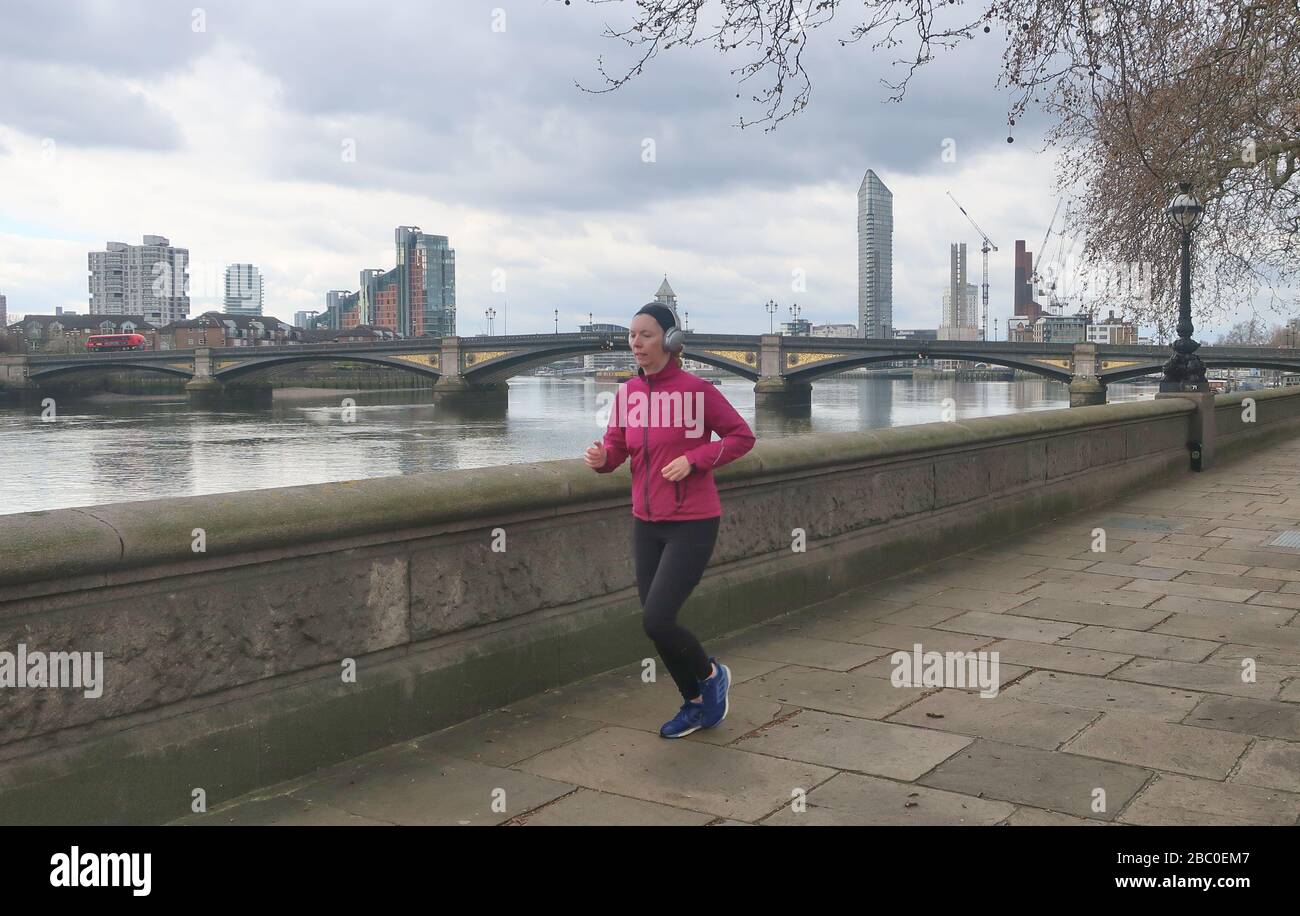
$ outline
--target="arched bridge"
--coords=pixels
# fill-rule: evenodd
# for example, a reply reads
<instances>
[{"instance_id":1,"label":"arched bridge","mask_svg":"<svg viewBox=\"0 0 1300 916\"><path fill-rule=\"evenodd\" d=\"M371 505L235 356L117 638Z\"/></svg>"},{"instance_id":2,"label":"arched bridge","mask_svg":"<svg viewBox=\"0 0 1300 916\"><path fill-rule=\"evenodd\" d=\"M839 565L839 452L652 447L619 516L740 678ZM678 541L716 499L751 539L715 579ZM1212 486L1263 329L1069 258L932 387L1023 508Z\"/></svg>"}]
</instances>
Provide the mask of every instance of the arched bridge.
<instances>
[{"instance_id":1,"label":"arched bridge","mask_svg":"<svg viewBox=\"0 0 1300 916\"><path fill-rule=\"evenodd\" d=\"M126 369L167 374L188 379L187 390L196 395L220 393L230 384L256 384L260 375L295 363L346 360L401 369L433 378L436 395L477 397L502 396L508 378L566 357L604 351L628 351L626 337L599 332L591 333L428 338L362 343L341 343L55 355L0 356L0 386L35 388L63 377L92 370ZM1158 373L1171 352L1168 347L1127 345L795 337L791 336L689 334L685 356L754 381L758 404L808 400L813 380L852 368L916 359L963 360L1019 369L1071 385L1072 403L1103 403L1107 383ZM1269 368L1300 372L1300 351L1284 348L1202 346L1197 352L1207 366Z\"/></svg>"}]
</instances>

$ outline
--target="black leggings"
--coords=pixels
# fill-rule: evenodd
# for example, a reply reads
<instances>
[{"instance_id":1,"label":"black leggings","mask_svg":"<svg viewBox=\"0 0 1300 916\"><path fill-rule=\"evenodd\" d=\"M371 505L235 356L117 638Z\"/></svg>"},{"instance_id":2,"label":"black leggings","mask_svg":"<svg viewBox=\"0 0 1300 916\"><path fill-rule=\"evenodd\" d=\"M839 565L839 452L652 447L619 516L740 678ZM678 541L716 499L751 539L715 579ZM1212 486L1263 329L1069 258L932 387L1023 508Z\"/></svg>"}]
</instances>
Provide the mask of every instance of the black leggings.
<instances>
[{"instance_id":1,"label":"black leggings","mask_svg":"<svg viewBox=\"0 0 1300 916\"><path fill-rule=\"evenodd\" d=\"M684 699L690 700L700 696L699 682L709 677L711 665L700 643L691 632L677 623L677 614L691 592L700 580L713 552L720 524L720 517L679 521L647 522L634 516L633 539L636 576L643 613L643 629L655 645Z\"/></svg>"}]
</instances>

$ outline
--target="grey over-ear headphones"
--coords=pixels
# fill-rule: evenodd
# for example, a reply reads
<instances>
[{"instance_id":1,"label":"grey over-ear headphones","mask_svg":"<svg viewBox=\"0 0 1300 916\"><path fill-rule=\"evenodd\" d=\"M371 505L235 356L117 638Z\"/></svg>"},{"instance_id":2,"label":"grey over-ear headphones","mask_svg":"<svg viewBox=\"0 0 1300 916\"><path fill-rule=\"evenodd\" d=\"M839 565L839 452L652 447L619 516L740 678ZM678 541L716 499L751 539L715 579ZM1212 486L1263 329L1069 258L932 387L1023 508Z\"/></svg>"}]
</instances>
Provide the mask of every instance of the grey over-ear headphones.
<instances>
[{"instance_id":1,"label":"grey over-ear headphones","mask_svg":"<svg viewBox=\"0 0 1300 916\"><path fill-rule=\"evenodd\" d=\"M661 309L671 317L672 326L664 330L663 345L665 351L675 354L679 353L684 349L686 335L681 328L675 309L658 302L652 302L643 307L638 313L652 314L658 322L659 316L654 313Z\"/></svg>"}]
</instances>

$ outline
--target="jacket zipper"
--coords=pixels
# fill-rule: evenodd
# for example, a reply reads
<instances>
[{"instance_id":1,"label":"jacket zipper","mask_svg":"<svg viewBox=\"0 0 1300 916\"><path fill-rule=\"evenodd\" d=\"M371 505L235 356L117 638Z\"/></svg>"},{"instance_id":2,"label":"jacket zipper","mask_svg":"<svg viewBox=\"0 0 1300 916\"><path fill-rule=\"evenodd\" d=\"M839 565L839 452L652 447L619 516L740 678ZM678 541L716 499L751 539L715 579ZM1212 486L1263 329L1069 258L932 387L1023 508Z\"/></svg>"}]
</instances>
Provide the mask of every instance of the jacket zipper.
<instances>
[{"instance_id":1,"label":"jacket zipper","mask_svg":"<svg viewBox=\"0 0 1300 916\"><path fill-rule=\"evenodd\" d=\"M646 503L646 510L650 521L654 521L650 501L649 476L651 472L650 461L650 456L648 448L648 425L643 425L643 443L645 471L645 475L643 483ZM652 394L652 383L648 372L645 376L649 392ZM652 398L649 399L652 403Z\"/></svg>"}]
</instances>

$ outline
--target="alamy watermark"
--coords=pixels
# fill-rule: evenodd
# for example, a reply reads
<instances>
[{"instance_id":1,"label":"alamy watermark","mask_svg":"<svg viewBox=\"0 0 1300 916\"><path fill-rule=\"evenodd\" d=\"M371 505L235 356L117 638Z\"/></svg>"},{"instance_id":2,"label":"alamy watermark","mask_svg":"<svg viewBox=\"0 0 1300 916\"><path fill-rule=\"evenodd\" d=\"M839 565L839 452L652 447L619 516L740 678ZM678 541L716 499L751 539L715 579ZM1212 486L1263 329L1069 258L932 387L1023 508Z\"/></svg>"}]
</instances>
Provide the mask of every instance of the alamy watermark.
<instances>
[{"instance_id":1,"label":"alamy watermark","mask_svg":"<svg viewBox=\"0 0 1300 916\"><path fill-rule=\"evenodd\" d=\"M996 651L944 652L931 651L923 652L921 644L915 643L911 653L904 650L897 651L889 657L892 665L891 682L894 687L917 687L980 688L980 696L986 698L997 697L999 685L999 655Z\"/></svg>"},{"instance_id":2,"label":"alamy watermark","mask_svg":"<svg viewBox=\"0 0 1300 916\"><path fill-rule=\"evenodd\" d=\"M613 412L610 406L611 399L617 402L618 421L615 425L622 427L660 427L685 428L687 437L696 438L703 436L705 431L704 420L705 400L703 391L685 393L680 391L654 391L649 393L633 391L618 399L612 392L601 392L596 396L600 405L596 420L598 426L605 427L609 425L609 417Z\"/></svg>"},{"instance_id":3,"label":"alamy watermark","mask_svg":"<svg viewBox=\"0 0 1300 916\"><path fill-rule=\"evenodd\" d=\"M28 651L26 644L18 643L17 652L0 651L0 688L26 688L45 687L82 689L86 698L99 698L103 691L103 652L56 652Z\"/></svg>"}]
</instances>

